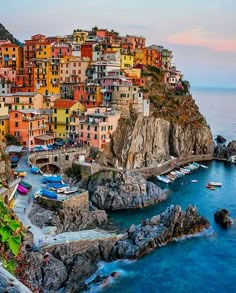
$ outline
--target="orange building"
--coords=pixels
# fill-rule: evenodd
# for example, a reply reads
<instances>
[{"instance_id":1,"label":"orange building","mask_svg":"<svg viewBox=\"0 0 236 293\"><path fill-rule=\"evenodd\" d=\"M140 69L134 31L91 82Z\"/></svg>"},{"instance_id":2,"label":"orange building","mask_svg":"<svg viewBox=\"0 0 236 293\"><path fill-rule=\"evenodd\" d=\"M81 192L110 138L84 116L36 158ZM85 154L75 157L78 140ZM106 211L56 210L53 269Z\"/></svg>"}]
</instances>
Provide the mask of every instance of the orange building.
<instances>
[{"instance_id":1,"label":"orange building","mask_svg":"<svg viewBox=\"0 0 236 293\"><path fill-rule=\"evenodd\" d=\"M14 110L9 112L9 128L10 134L16 137L22 145L27 147L32 148L37 144L44 144L46 138L47 143L51 143L53 141L53 137L49 137L45 137L45 121L44 116L42 116L38 110L32 109L24 109L20 110Z\"/></svg>"},{"instance_id":2,"label":"orange building","mask_svg":"<svg viewBox=\"0 0 236 293\"><path fill-rule=\"evenodd\" d=\"M1 64L2 62L3 67L9 68L9 67L13 69L11 70L18 70L18 69L23 67L23 48L17 45L13 44L9 43L11 44L5 44L1 45L2 57Z\"/></svg>"},{"instance_id":3,"label":"orange building","mask_svg":"<svg viewBox=\"0 0 236 293\"><path fill-rule=\"evenodd\" d=\"M98 107L102 104L103 100L103 96L101 92L101 86L93 83L92 82L90 83L84 84L80 84L74 91L74 100L79 101L87 110L87 108Z\"/></svg>"},{"instance_id":4,"label":"orange building","mask_svg":"<svg viewBox=\"0 0 236 293\"><path fill-rule=\"evenodd\" d=\"M161 68L162 66L162 55L160 51L158 50L158 46L153 45L144 49L143 63L141 64L147 65L154 66L158 68Z\"/></svg>"}]
</instances>

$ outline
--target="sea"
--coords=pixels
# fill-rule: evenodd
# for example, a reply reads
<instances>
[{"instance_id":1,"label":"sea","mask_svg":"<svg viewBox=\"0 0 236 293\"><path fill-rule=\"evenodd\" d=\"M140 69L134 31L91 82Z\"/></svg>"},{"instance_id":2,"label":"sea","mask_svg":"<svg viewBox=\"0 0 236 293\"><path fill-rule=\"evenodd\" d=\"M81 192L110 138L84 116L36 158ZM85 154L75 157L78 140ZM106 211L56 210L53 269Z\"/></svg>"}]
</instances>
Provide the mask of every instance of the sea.
<instances>
[{"instance_id":1,"label":"sea","mask_svg":"<svg viewBox=\"0 0 236 293\"><path fill-rule=\"evenodd\" d=\"M152 179L154 183L166 190L168 196L165 202L143 209L114 212L109 214L112 220L118 224L121 229L126 230L132 223L139 224L142 220L163 212L169 205L180 205L184 210L189 204L197 206L199 213L207 218L210 222L210 228L203 233L191 238L182 239L157 249L140 259L135 261L122 260L110 263L100 263L98 271L99 275L106 275L115 271L119 273L118 278L111 278L106 286L98 286L91 288L90 292L121 292L125 293L132 292L166 292L170 293L183 292L236 292L236 166L223 162L213 161L204 163L209 169L200 168L191 174L184 177L167 186ZM236 138L236 89L196 88L191 90L194 99L210 126L214 138L219 134L227 139L227 143ZM227 231L214 222L214 212L221 207L229 210L231 218L235 220L233 225ZM222 187L211 190L205 188L209 181L217 181L222 183ZM199 181L193 184L191 180Z\"/></svg>"}]
</instances>

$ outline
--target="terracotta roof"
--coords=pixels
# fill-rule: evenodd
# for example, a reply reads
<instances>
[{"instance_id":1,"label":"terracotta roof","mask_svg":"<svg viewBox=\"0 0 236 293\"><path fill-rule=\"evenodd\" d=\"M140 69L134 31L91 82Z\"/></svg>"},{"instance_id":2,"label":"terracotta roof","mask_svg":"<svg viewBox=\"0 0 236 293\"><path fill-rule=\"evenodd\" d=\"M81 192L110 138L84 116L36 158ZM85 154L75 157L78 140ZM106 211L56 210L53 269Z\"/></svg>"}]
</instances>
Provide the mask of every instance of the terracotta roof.
<instances>
[{"instance_id":1,"label":"terracotta roof","mask_svg":"<svg viewBox=\"0 0 236 293\"><path fill-rule=\"evenodd\" d=\"M54 107L52 108L63 109L68 109L70 108L78 102L76 101L65 99L60 99L56 101L55 100Z\"/></svg>"},{"instance_id":2,"label":"terracotta roof","mask_svg":"<svg viewBox=\"0 0 236 293\"><path fill-rule=\"evenodd\" d=\"M20 47L18 45L14 44L10 44L12 43L8 44L2 44L1 47Z\"/></svg>"}]
</instances>

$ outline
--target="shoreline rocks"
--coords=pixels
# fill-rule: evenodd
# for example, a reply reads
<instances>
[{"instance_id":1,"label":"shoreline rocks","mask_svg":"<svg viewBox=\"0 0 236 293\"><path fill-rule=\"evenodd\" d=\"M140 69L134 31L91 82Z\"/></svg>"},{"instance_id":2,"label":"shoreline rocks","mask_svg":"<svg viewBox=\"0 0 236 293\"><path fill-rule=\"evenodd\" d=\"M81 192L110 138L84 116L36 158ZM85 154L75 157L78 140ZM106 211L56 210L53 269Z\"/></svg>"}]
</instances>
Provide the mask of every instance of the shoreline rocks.
<instances>
[{"instance_id":1,"label":"shoreline rocks","mask_svg":"<svg viewBox=\"0 0 236 293\"><path fill-rule=\"evenodd\" d=\"M90 199L93 205L100 209L111 210L130 209L141 208L146 207L165 200L167 196L160 188L153 183L146 181L142 175L137 173L125 172L118 172L104 171L96 174L95 173L96 177L92 177L88 185L88 189L90 193Z\"/></svg>"},{"instance_id":2,"label":"shoreline rocks","mask_svg":"<svg viewBox=\"0 0 236 293\"><path fill-rule=\"evenodd\" d=\"M233 224L232 218L231 220L229 216L229 211L225 209L219 209L221 210L217 210L214 215L214 219L216 223L217 223L222 227L226 229Z\"/></svg>"},{"instance_id":3,"label":"shoreline rocks","mask_svg":"<svg viewBox=\"0 0 236 293\"><path fill-rule=\"evenodd\" d=\"M204 229L209 227L209 223L207 219L199 215L196 206L188 206L187 211L182 211L180 206L175 206L171 205L166 211L161 214L148 219L143 223L139 225L131 225L125 238L117 242L114 247L112 253L112 259L123 258L134 259L139 258L158 247L160 247L177 238L180 238L187 235L192 235L203 231Z\"/></svg>"},{"instance_id":4,"label":"shoreline rocks","mask_svg":"<svg viewBox=\"0 0 236 293\"><path fill-rule=\"evenodd\" d=\"M215 158L219 158L228 159L232 156L235 156L236 154L236 140L234 140L230 142L229 141L228 145L220 145L220 144L215 147L214 154Z\"/></svg>"}]
</instances>

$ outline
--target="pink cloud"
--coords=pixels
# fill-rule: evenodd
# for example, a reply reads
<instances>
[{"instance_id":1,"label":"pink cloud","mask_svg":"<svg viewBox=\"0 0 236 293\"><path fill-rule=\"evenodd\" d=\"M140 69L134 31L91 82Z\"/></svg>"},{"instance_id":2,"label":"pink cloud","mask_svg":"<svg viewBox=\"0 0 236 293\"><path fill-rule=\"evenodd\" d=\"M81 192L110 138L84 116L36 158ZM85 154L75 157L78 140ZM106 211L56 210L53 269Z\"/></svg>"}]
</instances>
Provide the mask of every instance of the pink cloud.
<instances>
[{"instance_id":1,"label":"pink cloud","mask_svg":"<svg viewBox=\"0 0 236 293\"><path fill-rule=\"evenodd\" d=\"M236 39L227 39L223 37L217 35L216 33L203 31L199 29L191 29L186 31L175 33L177 34L170 35L167 39L168 42L179 45L196 46L205 47L212 50L220 52L236 52Z\"/></svg>"}]
</instances>

